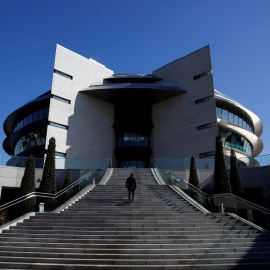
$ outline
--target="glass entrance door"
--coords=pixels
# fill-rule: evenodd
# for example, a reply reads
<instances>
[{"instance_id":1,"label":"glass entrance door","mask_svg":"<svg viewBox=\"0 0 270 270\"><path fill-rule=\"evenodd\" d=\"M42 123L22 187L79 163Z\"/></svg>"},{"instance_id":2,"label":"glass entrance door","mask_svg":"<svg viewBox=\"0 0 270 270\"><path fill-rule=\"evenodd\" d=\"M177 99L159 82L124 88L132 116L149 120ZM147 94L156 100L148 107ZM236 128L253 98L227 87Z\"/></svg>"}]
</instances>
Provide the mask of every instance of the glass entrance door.
<instances>
[{"instance_id":1,"label":"glass entrance door","mask_svg":"<svg viewBox=\"0 0 270 270\"><path fill-rule=\"evenodd\" d=\"M121 168L145 168L145 162L143 161L121 161Z\"/></svg>"}]
</instances>

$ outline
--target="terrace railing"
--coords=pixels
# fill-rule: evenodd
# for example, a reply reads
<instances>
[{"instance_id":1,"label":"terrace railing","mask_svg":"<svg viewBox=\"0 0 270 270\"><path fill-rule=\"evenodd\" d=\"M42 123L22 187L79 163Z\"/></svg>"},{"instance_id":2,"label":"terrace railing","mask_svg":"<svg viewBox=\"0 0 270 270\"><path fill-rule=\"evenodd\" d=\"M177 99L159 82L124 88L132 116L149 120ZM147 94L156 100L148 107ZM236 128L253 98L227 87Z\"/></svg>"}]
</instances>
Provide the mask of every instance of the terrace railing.
<instances>
[{"instance_id":1,"label":"terrace railing","mask_svg":"<svg viewBox=\"0 0 270 270\"><path fill-rule=\"evenodd\" d=\"M221 212L225 212L237 214L238 216L251 222L265 229L270 230L270 210L235 195L229 193L215 194L209 195L191 184L184 179L172 170L168 170L160 169L157 165L153 159L152 165L158 172L165 184L178 187L190 197L209 211L214 213Z\"/></svg>"}]
</instances>

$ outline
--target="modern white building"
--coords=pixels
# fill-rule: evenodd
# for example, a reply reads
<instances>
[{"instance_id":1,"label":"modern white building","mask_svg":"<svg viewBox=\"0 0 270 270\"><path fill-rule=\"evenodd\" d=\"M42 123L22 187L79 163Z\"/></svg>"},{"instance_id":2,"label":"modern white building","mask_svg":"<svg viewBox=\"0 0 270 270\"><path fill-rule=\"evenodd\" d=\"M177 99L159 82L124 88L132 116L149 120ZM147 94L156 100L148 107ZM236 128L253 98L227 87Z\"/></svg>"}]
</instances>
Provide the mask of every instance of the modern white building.
<instances>
[{"instance_id":1,"label":"modern white building","mask_svg":"<svg viewBox=\"0 0 270 270\"><path fill-rule=\"evenodd\" d=\"M215 155L215 139L219 131L224 145L224 154L229 155L230 148L234 148L238 157L245 158L250 162L263 150L263 144L260 138L263 128L261 120L252 112L237 102L214 89L210 50L209 46L204 47L188 55L178 59L157 69L150 74L117 74L103 65L93 60L77 54L57 44L55 59L53 77L51 90L13 112L7 118L4 124L4 130L7 136L3 144L4 149L9 155L28 156L32 153L37 157L43 157L50 138L55 137L57 155L68 158L112 158L114 167L149 167L151 158L189 158L193 155L197 158L208 158Z\"/></svg>"}]
</instances>

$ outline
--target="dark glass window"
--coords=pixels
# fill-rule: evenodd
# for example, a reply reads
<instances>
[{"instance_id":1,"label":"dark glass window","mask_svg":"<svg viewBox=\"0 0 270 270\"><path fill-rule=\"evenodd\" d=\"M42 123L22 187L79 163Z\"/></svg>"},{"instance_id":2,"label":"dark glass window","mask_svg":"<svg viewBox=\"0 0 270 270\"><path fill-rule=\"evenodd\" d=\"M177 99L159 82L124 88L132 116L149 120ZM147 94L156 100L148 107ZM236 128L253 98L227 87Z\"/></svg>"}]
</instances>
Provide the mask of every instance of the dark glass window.
<instances>
[{"instance_id":1,"label":"dark glass window","mask_svg":"<svg viewBox=\"0 0 270 270\"><path fill-rule=\"evenodd\" d=\"M66 157L66 154L64 153L59 152L55 152L55 156L60 157Z\"/></svg>"},{"instance_id":2,"label":"dark glass window","mask_svg":"<svg viewBox=\"0 0 270 270\"><path fill-rule=\"evenodd\" d=\"M210 151L212 152L201 153L199 154L199 158L210 157L211 156L215 156L215 151Z\"/></svg>"},{"instance_id":3,"label":"dark glass window","mask_svg":"<svg viewBox=\"0 0 270 270\"><path fill-rule=\"evenodd\" d=\"M20 130L23 126L23 120L21 120L19 124L19 125Z\"/></svg>"},{"instance_id":4,"label":"dark glass window","mask_svg":"<svg viewBox=\"0 0 270 270\"><path fill-rule=\"evenodd\" d=\"M54 70L54 74L55 73L71 80L74 78L72 76L57 70Z\"/></svg>"},{"instance_id":5,"label":"dark glass window","mask_svg":"<svg viewBox=\"0 0 270 270\"><path fill-rule=\"evenodd\" d=\"M28 114L28 124L31 124L32 122L32 117L33 117L31 113L29 116Z\"/></svg>"},{"instance_id":6,"label":"dark glass window","mask_svg":"<svg viewBox=\"0 0 270 270\"><path fill-rule=\"evenodd\" d=\"M196 105L201 103L206 102L210 100L213 100L213 96L208 96L210 97L206 97L195 101L195 103Z\"/></svg>"},{"instance_id":7,"label":"dark glass window","mask_svg":"<svg viewBox=\"0 0 270 270\"><path fill-rule=\"evenodd\" d=\"M203 125L197 127L197 130L200 130L213 127L216 126L216 122L211 122L213 123L210 123Z\"/></svg>"},{"instance_id":8,"label":"dark glass window","mask_svg":"<svg viewBox=\"0 0 270 270\"><path fill-rule=\"evenodd\" d=\"M45 119L44 118L44 108L43 108L41 109L40 109L38 113L39 113L38 119L41 120Z\"/></svg>"},{"instance_id":9,"label":"dark glass window","mask_svg":"<svg viewBox=\"0 0 270 270\"><path fill-rule=\"evenodd\" d=\"M52 98L60 101L65 103L70 104L70 100L62 98L58 96L52 95Z\"/></svg>"},{"instance_id":10,"label":"dark glass window","mask_svg":"<svg viewBox=\"0 0 270 270\"><path fill-rule=\"evenodd\" d=\"M68 126L60 124L54 122L50 122L50 125L55 127L63 129L68 130Z\"/></svg>"},{"instance_id":11,"label":"dark glass window","mask_svg":"<svg viewBox=\"0 0 270 270\"><path fill-rule=\"evenodd\" d=\"M118 144L118 146L148 146L148 138L142 134L138 133L124 133L120 135L117 140Z\"/></svg>"},{"instance_id":12,"label":"dark glass window","mask_svg":"<svg viewBox=\"0 0 270 270\"><path fill-rule=\"evenodd\" d=\"M14 150L15 155L16 155L35 146L44 145L46 140L46 128L41 128L43 129L38 129L31 132L22 137L21 138L16 144Z\"/></svg>"},{"instance_id":13,"label":"dark glass window","mask_svg":"<svg viewBox=\"0 0 270 270\"><path fill-rule=\"evenodd\" d=\"M23 121L23 125L26 126L27 124L27 117L25 117Z\"/></svg>"},{"instance_id":14,"label":"dark glass window","mask_svg":"<svg viewBox=\"0 0 270 270\"><path fill-rule=\"evenodd\" d=\"M46 107L44 113L45 114L44 116L47 120L49 113L49 107Z\"/></svg>"},{"instance_id":15,"label":"dark glass window","mask_svg":"<svg viewBox=\"0 0 270 270\"><path fill-rule=\"evenodd\" d=\"M212 73L211 70L209 71L207 71L197 75L192 78L195 80L196 80L209 75Z\"/></svg>"},{"instance_id":16,"label":"dark glass window","mask_svg":"<svg viewBox=\"0 0 270 270\"><path fill-rule=\"evenodd\" d=\"M33 113L33 122L39 121L38 120L38 111L37 111Z\"/></svg>"},{"instance_id":17,"label":"dark glass window","mask_svg":"<svg viewBox=\"0 0 270 270\"><path fill-rule=\"evenodd\" d=\"M222 112L221 108L216 107L218 108L216 108L217 117L218 119L222 119Z\"/></svg>"},{"instance_id":18,"label":"dark glass window","mask_svg":"<svg viewBox=\"0 0 270 270\"><path fill-rule=\"evenodd\" d=\"M252 156L252 146L250 142L244 137L239 134L236 133L225 129L223 128L219 128L219 132L221 136L221 138L223 145L237 149L243 152L244 152L250 156Z\"/></svg>"}]
</instances>

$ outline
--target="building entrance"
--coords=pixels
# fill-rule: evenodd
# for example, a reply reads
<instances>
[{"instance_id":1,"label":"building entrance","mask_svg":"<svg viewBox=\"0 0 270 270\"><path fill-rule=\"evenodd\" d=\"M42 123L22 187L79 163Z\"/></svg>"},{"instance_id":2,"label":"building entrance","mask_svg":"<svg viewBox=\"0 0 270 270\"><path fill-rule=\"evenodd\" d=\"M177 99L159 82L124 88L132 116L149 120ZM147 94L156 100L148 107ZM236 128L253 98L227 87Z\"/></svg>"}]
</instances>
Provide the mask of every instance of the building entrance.
<instances>
[{"instance_id":1,"label":"building entrance","mask_svg":"<svg viewBox=\"0 0 270 270\"><path fill-rule=\"evenodd\" d=\"M145 161L121 161L121 168L145 168Z\"/></svg>"}]
</instances>

